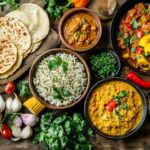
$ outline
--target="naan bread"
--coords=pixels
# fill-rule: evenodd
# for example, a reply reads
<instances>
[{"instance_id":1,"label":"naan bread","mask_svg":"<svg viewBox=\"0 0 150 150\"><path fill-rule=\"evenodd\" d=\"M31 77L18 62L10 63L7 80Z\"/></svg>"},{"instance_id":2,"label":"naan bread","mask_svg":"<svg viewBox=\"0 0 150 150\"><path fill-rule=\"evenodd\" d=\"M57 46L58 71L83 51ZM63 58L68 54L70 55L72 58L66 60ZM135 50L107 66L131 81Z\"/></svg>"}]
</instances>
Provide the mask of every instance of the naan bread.
<instances>
[{"instance_id":1,"label":"naan bread","mask_svg":"<svg viewBox=\"0 0 150 150\"><path fill-rule=\"evenodd\" d=\"M4 73L9 70L10 70L12 66L16 63L17 59L17 49L15 45L11 42L7 40L3 40L5 41L0 41L0 74Z\"/></svg>"},{"instance_id":2,"label":"naan bread","mask_svg":"<svg viewBox=\"0 0 150 150\"><path fill-rule=\"evenodd\" d=\"M26 4L22 4L17 10L11 12L6 15L7 16L19 19L21 21L27 26L31 34L32 38L32 43L36 43L42 40L48 35L50 28L50 22L47 14L44 9L37 5L32 3L24 3Z\"/></svg>"},{"instance_id":3,"label":"naan bread","mask_svg":"<svg viewBox=\"0 0 150 150\"><path fill-rule=\"evenodd\" d=\"M21 52L19 50L17 54L17 59L16 63L12 66L12 68L3 74L0 74L0 79L3 79L8 77L14 73L21 65L22 64L23 56Z\"/></svg>"},{"instance_id":4,"label":"naan bread","mask_svg":"<svg viewBox=\"0 0 150 150\"><path fill-rule=\"evenodd\" d=\"M39 48L42 43L42 41L34 44L33 43L29 50L25 53L24 53L23 57L26 58L29 54L34 52Z\"/></svg>"},{"instance_id":5,"label":"naan bread","mask_svg":"<svg viewBox=\"0 0 150 150\"><path fill-rule=\"evenodd\" d=\"M30 48L31 44L31 37L27 27L20 21L17 19L16 19L9 17L1 17L0 20L0 40L8 40L8 39L14 43L18 50L19 51L22 53L24 53Z\"/></svg>"}]
</instances>

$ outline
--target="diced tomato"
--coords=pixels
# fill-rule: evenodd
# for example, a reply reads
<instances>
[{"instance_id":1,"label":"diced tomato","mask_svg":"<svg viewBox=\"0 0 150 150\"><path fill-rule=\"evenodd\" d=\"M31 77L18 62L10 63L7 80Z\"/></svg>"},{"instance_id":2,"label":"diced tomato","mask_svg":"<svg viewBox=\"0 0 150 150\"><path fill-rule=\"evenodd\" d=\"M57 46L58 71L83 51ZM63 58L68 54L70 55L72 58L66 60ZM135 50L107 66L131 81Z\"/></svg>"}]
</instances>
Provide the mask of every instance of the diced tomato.
<instances>
[{"instance_id":1,"label":"diced tomato","mask_svg":"<svg viewBox=\"0 0 150 150\"><path fill-rule=\"evenodd\" d=\"M136 33L138 38L141 38L143 36L143 32L140 28L139 31L138 29Z\"/></svg>"},{"instance_id":2,"label":"diced tomato","mask_svg":"<svg viewBox=\"0 0 150 150\"><path fill-rule=\"evenodd\" d=\"M117 105L115 101L114 100L110 100L112 101L109 101L107 105L105 107L108 111L112 112L113 110L116 106Z\"/></svg>"},{"instance_id":3,"label":"diced tomato","mask_svg":"<svg viewBox=\"0 0 150 150\"><path fill-rule=\"evenodd\" d=\"M136 53L139 54L140 54L144 51L143 50L141 47L137 47L136 49Z\"/></svg>"},{"instance_id":4,"label":"diced tomato","mask_svg":"<svg viewBox=\"0 0 150 150\"><path fill-rule=\"evenodd\" d=\"M129 30L132 30L133 29L130 23L124 23L124 29L127 30L125 29Z\"/></svg>"},{"instance_id":5,"label":"diced tomato","mask_svg":"<svg viewBox=\"0 0 150 150\"><path fill-rule=\"evenodd\" d=\"M131 21L131 16L127 16L126 19L126 23L130 23Z\"/></svg>"}]
</instances>

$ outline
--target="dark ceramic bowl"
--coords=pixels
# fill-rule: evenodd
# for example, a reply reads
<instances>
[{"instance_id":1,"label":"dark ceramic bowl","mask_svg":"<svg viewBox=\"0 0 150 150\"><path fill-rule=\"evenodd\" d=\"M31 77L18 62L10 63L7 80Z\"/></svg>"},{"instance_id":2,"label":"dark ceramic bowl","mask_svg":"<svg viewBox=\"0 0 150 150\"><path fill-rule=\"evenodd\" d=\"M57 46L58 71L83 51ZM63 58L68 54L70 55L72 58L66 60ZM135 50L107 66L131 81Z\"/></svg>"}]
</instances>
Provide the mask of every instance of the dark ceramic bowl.
<instances>
[{"instance_id":1,"label":"dark ceramic bowl","mask_svg":"<svg viewBox=\"0 0 150 150\"><path fill-rule=\"evenodd\" d=\"M43 104L48 108L50 109L57 110L66 109L72 107L77 104L84 98L88 91L90 87L91 79L91 77L89 69L86 63L82 57L78 54L72 51L62 48L56 48L45 52L38 57L34 62L31 67L29 74L29 85L32 93L34 97L35 97ZM35 88L34 83L33 85L33 80L36 69L36 68L39 63L43 58L48 56L51 55L57 54L58 53L64 53L71 54L78 58L81 62L84 65L87 76L87 84L85 89L83 93L80 98L70 104L66 105L67 106L62 106L58 107L55 105L53 105L47 102L40 96L39 95Z\"/></svg>"},{"instance_id":2,"label":"dark ceramic bowl","mask_svg":"<svg viewBox=\"0 0 150 150\"><path fill-rule=\"evenodd\" d=\"M140 129L144 122L145 121L148 110L147 105L147 101L143 93L140 88L133 83L126 79L118 77L113 77L115 78L107 78L100 81L95 84L91 89L86 98L84 105L84 113L87 120L90 125L95 132L104 137L111 139L117 140L126 138L133 135L134 134ZM100 85L104 83L108 82L110 81L122 81L127 83L134 87L140 95L142 99L143 107L143 111L141 119L139 123L136 128L135 128L127 133L128 134L118 136L114 136L108 135L102 132L95 127L92 123L89 116L88 111L88 106L90 97L94 90Z\"/></svg>"},{"instance_id":3,"label":"dark ceramic bowl","mask_svg":"<svg viewBox=\"0 0 150 150\"><path fill-rule=\"evenodd\" d=\"M120 8L117 12L113 19L112 25L111 28L111 41L114 49L122 61L128 66L135 71L139 73L146 74L146 75L150 75L150 72L143 72L142 70L134 68L134 67L129 64L126 60L122 58L120 51L121 51L121 47L120 49L117 45L117 34L120 21L124 14L136 4L140 2L143 2L148 3L148 1L146 0L131 0L129 1L128 1L121 6L123 7L120 7Z\"/></svg>"},{"instance_id":4,"label":"dark ceramic bowl","mask_svg":"<svg viewBox=\"0 0 150 150\"><path fill-rule=\"evenodd\" d=\"M68 12L67 10L61 19L59 25L59 32L60 38L64 45L68 48L74 51L80 52L84 52L90 50L96 45L97 45L100 40L102 33L102 27L101 22L99 18L96 13L89 9L85 8L71 8L73 9L69 9ZM81 48L77 48L67 43L64 37L63 32L64 24L69 17L75 14L78 13L85 13L91 16L94 20L96 23L98 32L97 30L97 36L95 42L90 45L86 47Z\"/></svg>"},{"instance_id":5,"label":"dark ceramic bowl","mask_svg":"<svg viewBox=\"0 0 150 150\"><path fill-rule=\"evenodd\" d=\"M92 54L96 55L100 54L102 52L106 52L110 53L116 58L117 62L117 71L114 76L114 77L118 75L120 71L121 67L121 62L118 56L113 50L113 49L108 48L104 48L99 51L96 51L96 52ZM92 65L89 63L91 69L94 75L96 77L99 79L104 79L98 75L97 72L96 72L93 70L92 69ZM107 76L110 77L112 76ZM90 58L90 60L91 60L91 59Z\"/></svg>"}]
</instances>

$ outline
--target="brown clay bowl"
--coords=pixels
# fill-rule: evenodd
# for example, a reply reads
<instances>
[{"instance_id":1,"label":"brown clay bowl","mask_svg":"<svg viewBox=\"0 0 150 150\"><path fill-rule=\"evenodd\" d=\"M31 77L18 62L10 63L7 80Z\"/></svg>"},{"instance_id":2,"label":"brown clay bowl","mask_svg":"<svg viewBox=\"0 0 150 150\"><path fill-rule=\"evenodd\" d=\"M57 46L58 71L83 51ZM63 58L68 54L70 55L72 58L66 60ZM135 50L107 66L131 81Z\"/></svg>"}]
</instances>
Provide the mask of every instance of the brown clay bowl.
<instances>
[{"instance_id":1,"label":"brown clay bowl","mask_svg":"<svg viewBox=\"0 0 150 150\"><path fill-rule=\"evenodd\" d=\"M84 52L89 50L93 48L93 47L97 45L100 40L102 33L102 27L101 22L99 18L95 12L89 9L85 8L73 8L69 10L65 12L65 13L61 19L59 25L59 32L60 38L63 44L68 48L74 51L80 52ZM84 13L89 15L95 20L97 27L97 36L95 42L94 42L88 46L87 47L79 48L73 46L67 43L67 41L65 40L63 32L64 24L69 17L77 13Z\"/></svg>"},{"instance_id":2,"label":"brown clay bowl","mask_svg":"<svg viewBox=\"0 0 150 150\"><path fill-rule=\"evenodd\" d=\"M52 49L47 51L38 57L34 62L31 67L29 74L29 85L32 93L35 98L36 98L43 104L48 108L53 110L57 110L66 109L71 107L79 103L86 95L90 86L91 80L91 76L90 71L86 63L82 57L78 54L72 51L66 49L60 48L55 48L57 49ZM50 104L43 99L43 98L39 96L38 92L37 92L35 87L33 83L33 80L36 69L36 67L43 58L48 56L52 54L56 54L57 53L64 53L71 54L78 58L84 66L86 71L88 81L87 82L86 88L85 89L83 93L80 98L75 101L72 103L65 106L62 106L58 107L55 105Z\"/></svg>"}]
</instances>

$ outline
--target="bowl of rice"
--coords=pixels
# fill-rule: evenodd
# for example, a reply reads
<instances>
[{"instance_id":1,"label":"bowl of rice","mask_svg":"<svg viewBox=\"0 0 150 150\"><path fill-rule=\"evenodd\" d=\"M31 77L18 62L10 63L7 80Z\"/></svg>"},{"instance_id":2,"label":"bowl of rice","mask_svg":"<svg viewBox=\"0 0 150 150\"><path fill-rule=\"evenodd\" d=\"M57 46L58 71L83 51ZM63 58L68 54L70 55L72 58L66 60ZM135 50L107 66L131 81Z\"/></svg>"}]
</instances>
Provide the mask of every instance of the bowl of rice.
<instances>
[{"instance_id":1,"label":"bowl of rice","mask_svg":"<svg viewBox=\"0 0 150 150\"><path fill-rule=\"evenodd\" d=\"M89 69L86 63L82 57L78 54L72 51L66 49L60 48L56 48L58 49L52 49L44 53L37 58L32 65L32 66L29 73L29 83L31 91L34 97L35 97L48 108L51 109L64 109L69 108L75 105L81 101L85 96L88 91L89 87L90 87L91 77Z\"/></svg>"}]
</instances>

